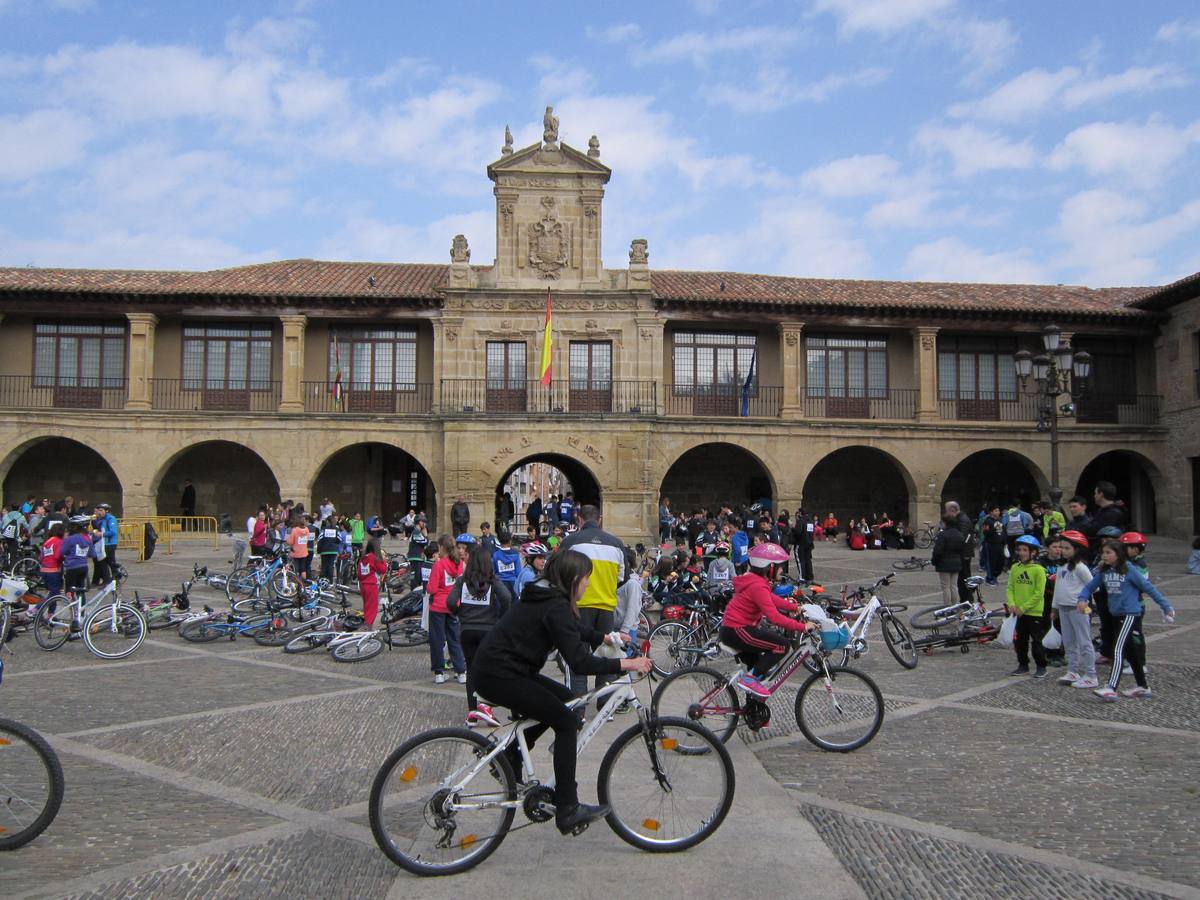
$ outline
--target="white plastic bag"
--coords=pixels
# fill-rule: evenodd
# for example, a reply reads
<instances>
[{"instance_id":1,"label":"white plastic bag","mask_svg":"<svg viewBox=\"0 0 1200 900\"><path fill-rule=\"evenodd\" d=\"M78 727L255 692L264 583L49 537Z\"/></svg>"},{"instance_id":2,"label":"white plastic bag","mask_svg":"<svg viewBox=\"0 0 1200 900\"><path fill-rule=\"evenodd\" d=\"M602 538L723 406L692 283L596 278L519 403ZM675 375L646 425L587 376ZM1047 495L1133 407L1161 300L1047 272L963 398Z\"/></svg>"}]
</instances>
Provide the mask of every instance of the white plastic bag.
<instances>
[{"instance_id":1,"label":"white plastic bag","mask_svg":"<svg viewBox=\"0 0 1200 900\"><path fill-rule=\"evenodd\" d=\"M1062 648L1063 644L1061 634L1056 627L1051 626L1042 640L1042 644L1045 649L1053 651Z\"/></svg>"},{"instance_id":2,"label":"white plastic bag","mask_svg":"<svg viewBox=\"0 0 1200 900\"><path fill-rule=\"evenodd\" d=\"M995 642L1000 646L1010 648L1013 646L1016 626L1018 617L1014 615L1006 616Z\"/></svg>"}]
</instances>

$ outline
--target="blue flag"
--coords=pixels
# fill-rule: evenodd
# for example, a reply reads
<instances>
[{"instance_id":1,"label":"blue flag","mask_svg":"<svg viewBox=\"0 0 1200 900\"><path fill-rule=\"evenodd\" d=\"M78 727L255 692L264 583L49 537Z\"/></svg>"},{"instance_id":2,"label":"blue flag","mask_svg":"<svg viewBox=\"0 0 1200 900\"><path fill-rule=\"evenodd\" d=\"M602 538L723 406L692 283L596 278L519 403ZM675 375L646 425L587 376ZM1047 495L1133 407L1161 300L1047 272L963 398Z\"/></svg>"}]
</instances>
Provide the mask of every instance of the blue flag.
<instances>
[{"instance_id":1,"label":"blue flag","mask_svg":"<svg viewBox=\"0 0 1200 900\"><path fill-rule=\"evenodd\" d=\"M742 388L741 407L741 417L749 417L750 395L754 379L756 360L756 349L752 356L751 365L749 371Z\"/></svg>"}]
</instances>

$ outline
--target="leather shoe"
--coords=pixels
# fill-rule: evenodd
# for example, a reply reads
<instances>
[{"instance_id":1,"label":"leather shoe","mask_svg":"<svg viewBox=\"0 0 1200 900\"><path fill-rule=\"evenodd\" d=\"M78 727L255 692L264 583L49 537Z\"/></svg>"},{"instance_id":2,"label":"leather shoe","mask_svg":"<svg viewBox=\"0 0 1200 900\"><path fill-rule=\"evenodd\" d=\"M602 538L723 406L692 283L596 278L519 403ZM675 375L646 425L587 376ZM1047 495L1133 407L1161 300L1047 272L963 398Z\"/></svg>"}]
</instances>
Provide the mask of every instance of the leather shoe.
<instances>
[{"instance_id":1,"label":"leather shoe","mask_svg":"<svg viewBox=\"0 0 1200 900\"><path fill-rule=\"evenodd\" d=\"M576 803L556 810L556 825L562 834L579 834L593 822L606 816L610 811L610 807L606 805L589 805Z\"/></svg>"}]
</instances>

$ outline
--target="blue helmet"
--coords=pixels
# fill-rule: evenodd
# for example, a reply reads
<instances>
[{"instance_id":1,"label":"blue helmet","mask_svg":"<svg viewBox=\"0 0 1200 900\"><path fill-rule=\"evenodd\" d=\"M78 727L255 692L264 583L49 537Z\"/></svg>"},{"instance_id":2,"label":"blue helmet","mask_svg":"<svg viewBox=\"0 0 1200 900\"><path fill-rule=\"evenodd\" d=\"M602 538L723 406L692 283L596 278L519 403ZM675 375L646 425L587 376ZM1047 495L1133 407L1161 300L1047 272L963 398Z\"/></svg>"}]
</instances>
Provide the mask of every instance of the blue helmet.
<instances>
[{"instance_id":1,"label":"blue helmet","mask_svg":"<svg viewBox=\"0 0 1200 900\"><path fill-rule=\"evenodd\" d=\"M1025 544L1041 550L1041 544L1035 536L1031 535L1023 535L1016 539L1015 543L1020 544Z\"/></svg>"},{"instance_id":2,"label":"blue helmet","mask_svg":"<svg viewBox=\"0 0 1200 900\"><path fill-rule=\"evenodd\" d=\"M467 533L459 534L455 541L457 544L476 544L476 539L471 534Z\"/></svg>"}]
</instances>

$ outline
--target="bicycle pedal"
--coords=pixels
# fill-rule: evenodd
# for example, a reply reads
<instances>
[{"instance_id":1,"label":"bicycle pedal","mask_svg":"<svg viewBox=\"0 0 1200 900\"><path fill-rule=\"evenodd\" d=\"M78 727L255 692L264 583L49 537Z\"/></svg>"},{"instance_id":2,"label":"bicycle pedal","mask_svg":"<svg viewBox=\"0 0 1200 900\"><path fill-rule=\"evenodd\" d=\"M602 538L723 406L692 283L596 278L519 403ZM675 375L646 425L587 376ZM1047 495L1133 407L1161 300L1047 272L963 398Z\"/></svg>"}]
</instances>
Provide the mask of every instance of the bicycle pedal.
<instances>
[{"instance_id":1,"label":"bicycle pedal","mask_svg":"<svg viewBox=\"0 0 1200 900\"><path fill-rule=\"evenodd\" d=\"M578 836L588 829L590 823L585 822L578 825L573 828L570 832L571 836Z\"/></svg>"}]
</instances>

